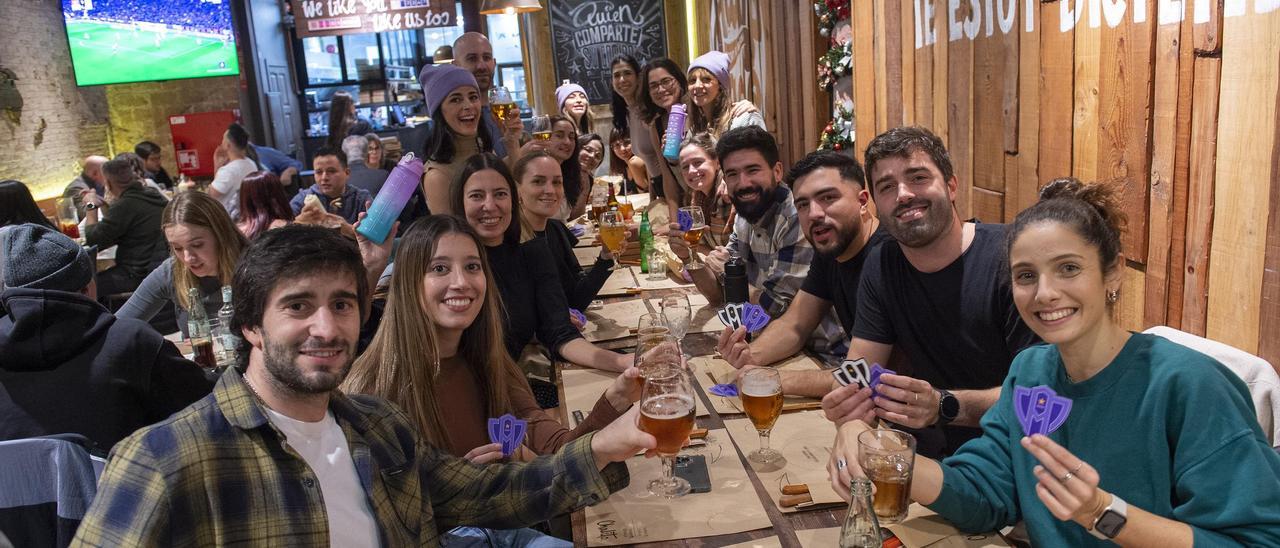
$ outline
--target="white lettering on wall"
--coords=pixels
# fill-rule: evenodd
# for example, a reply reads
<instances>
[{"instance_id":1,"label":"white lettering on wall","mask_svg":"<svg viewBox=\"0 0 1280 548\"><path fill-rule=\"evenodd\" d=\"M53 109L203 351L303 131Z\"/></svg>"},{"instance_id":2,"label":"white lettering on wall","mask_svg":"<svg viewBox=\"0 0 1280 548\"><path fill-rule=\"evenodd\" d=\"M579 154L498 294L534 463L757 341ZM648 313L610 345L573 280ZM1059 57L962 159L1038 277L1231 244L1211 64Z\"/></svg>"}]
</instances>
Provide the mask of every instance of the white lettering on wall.
<instances>
[{"instance_id":1,"label":"white lettering on wall","mask_svg":"<svg viewBox=\"0 0 1280 548\"><path fill-rule=\"evenodd\" d=\"M1017 10L1017 0L999 0L999 27L1002 34L1007 34L1012 30Z\"/></svg>"}]
</instances>

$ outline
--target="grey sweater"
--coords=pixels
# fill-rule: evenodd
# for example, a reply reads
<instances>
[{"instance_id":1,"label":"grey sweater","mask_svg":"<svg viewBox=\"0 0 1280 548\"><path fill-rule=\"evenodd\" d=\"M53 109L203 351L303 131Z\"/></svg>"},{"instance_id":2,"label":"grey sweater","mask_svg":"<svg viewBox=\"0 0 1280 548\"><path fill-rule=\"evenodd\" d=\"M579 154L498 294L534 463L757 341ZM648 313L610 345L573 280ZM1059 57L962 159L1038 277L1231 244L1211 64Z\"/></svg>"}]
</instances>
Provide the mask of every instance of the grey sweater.
<instances>
[{"instance_id":1,"label":"grey sweater","mask_svg":"<svg viewBox=\"0 0 1280 548\"><path fill-rule=\"evenodd\" d=\"M170 257L148 275L115 316L122 318L132 318L148 322L167 305L173 306L177 324L185 338L188 334L187 329L188 311L180 306L175 295L173 276L173 264L174 258ZM222 305L221 284L216 277L200 277L199 288L206 313L210 319L216 319L219 310Z\"/></svg>"}]
</instances>

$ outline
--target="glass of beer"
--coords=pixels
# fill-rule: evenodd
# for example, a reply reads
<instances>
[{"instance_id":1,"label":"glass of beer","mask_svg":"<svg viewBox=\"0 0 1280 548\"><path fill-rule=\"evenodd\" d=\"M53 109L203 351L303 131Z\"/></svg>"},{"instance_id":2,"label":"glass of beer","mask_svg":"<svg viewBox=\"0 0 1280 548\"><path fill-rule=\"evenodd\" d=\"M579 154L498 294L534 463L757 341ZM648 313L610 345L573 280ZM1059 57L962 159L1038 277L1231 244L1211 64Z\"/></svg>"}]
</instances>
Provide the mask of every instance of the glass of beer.
<instances>
[{"instance_id":1,"label":"glass of beer","mask_svg":"<svg viewBox=\"0 0 1280 548\"><path fill-rule=\"evenodd\" d=\"M616 211L605 211L600 216L599 237L604 246L614 255L614 262L612 270L618 270L620 266L620 252L626 236L626 225L620 213Z\"/></svg>"},{"instance_id":2,"label":"glass of beer","mask_svg":"<svg viewBox=\"0 0 1280 548\"><path fill-rule=\"evenodd\" d=\"M490 89L488 97L491 110L496 121L502 121L506 120L510 113L519 111L510 93L505 87L498 86Z\"/></svg>"},{"instance_id":3,"label":"glass of beer","mask_svg":"<svg viewBox=\"0 0 1280 548\"><path fill-rule=\"evenodd\" d=\"M631 222L634 216L634 207L629 198L624 195L617 195L618 205L620 213L622 214L625 221Z\"/></svg>"},{"instance_id":4,"label":"glass of beer","mask_svg":"<svg viewBox=\"0 0 1280 548\"><path fill-rule=\"evenodd\" d=\"M740 380L739 394L743 408L757 430L760 438L760 447L748 455L748 459L761 463L775 462L783 457L781 453L769 447L769 436L774 425L781 414L783 399L779 373L776 369L765 367L747 369Z\"/></svg>"},{"instance_id":5,"label":"glass of beer","mask_svg":"<svg viewBox=\"0 0 1280 548\"><path fill-rule=\"evenodd\" d=\"M898 430L880 428L862 432L858 437L858 459L863 472L870 478L875 487L873 502L874 510L881 524L899 523L906 518L910 501L910 489L913 471L916 441L912 435Z\"/></svg>"},{"instance_id":6,"label":"glass of beer","mask_svg":"<svg viewBox=\"0 0 1280 548\"><path fill-rule=\"evenodd\" d=\"M538 115L533 117L532 131L532 135L535 140L545 141L550 139L552 132L552 125L549 115Z\"/></svg>"},{"instance_id":7,"label":"glass of beer","mask_svg":"<svg viewBox=\"0 0 1280 548\"><path fill-rule=\"evenodd\" d=\"M704 267L697 255L697 249L706 226L705 218L701 207L697 206L686 206L679 209L680 213L687 213L692 220L691 227L687 230L683 232L683 238L689 246L691 261L687 266L690 270Z\"/></svg>"},{"instance_id":8,"label":"glass of beer","mask_svg":"<svg viewBox=\"0 0 1280 548\"><path fill-rule=\"evenodd\" d=\"M657 441L656 449L662 460L663 472L661 478L653 480L649 485L649 490L652 494L669 498L680 497L690 492L690 486L687 481L674 475L674 460L694 426L695 418L695 396L689 376L680 367L668 367L652 372L645 382L641 395L639 428L655 437Z\"/></svg>"},{"instance_id":9,"label":"glass of beer","mask_svg":"<svg viewBox=\"0 0 1280 548\"><path fill-rule=\"evenodd\" d=\"M55 212L60 232L77 241L80 237L78 226L79 220L77 211L74 202L73 198L60 198L55 201Z\"/></svg>"}]
</instances>

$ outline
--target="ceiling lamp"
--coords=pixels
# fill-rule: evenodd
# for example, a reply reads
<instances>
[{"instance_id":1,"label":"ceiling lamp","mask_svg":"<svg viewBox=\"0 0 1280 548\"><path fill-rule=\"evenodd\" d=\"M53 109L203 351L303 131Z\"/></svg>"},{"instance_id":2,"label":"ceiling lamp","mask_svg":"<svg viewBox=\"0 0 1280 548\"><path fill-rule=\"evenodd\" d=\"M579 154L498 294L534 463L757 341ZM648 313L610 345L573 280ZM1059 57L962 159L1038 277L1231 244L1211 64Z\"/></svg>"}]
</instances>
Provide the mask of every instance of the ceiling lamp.
<instances>
[{"instance_id":1,"label":"ceiling lamp","mask_svg":"<svg viewBox=\"0 0 1280 548\"><path fill-rule=\"evenodd\" d=\"M539 0L484 0L480 9L480 14L511 14L524 13L536 11L543 9Z\"/></svg>"}]
</instances>

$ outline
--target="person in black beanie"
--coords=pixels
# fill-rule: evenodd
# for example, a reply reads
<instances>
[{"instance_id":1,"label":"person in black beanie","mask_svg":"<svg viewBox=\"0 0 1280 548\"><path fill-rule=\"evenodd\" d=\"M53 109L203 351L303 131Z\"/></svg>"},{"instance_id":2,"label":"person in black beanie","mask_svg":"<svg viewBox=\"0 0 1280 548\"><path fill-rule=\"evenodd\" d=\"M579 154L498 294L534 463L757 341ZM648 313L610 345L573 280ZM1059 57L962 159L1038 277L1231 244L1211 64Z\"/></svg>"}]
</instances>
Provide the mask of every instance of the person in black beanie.
<instances>
[{"instance_id":1,"label":"person in black beanie","mask_svg":"<svg viewBox=\"0 0 1280 548\"><path fill-rule=\"evenodd\" d=\"M85 435L104 455L115 443L139 428L161 420L208 394L213 384L196 364L183 358L176 347L143 321L117 318L95 300L94 263L80 245L57 231L34 223L0 227L0 333L0 441L64 433Z\"/></svg>"}]
</instances>

